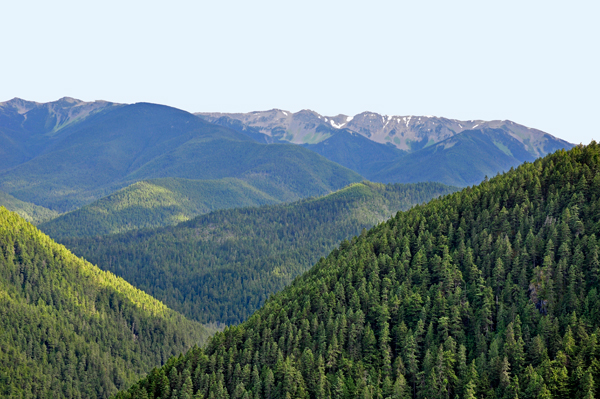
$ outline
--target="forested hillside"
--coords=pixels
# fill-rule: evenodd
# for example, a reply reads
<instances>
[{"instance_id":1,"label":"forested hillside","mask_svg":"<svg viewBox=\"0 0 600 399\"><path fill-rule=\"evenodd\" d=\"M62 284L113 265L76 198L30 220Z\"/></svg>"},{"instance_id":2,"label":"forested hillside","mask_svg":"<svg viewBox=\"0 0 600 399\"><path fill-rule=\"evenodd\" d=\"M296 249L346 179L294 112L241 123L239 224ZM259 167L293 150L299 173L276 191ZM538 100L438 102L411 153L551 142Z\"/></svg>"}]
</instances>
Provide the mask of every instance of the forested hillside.
<instances>
[{"instance_id":1,"label":"forested hillside","mask_svg":"<svg viewBox=\"0 0 600 399\"><path fill-rule=\"evenodd\" d=\"M74 255L15 214L0 206L0 396L14 398L105 398L121 389L128 387L154 367L163 364L168 358L205 341L211 332L200 324L187 320L158 301L109 272L105 272Z\"/></svg>"},{"instance_id":2,"label":"forested hillside","mask_svg":"<svg viewBox=\"0 0 600 399\"><path fill-rule=\"evenodd\" d=\"M3 206L9 210L18 214L30 223L37 224L58 217L58 212L20 200L6 193L0 191L0 206Z\"/></svg>"},{"instance_id":3,"label":"forested hillside","mask_svg":"<svg viewBox=\"0 0 600 399\"><path fill-rule=\"evenodd\" d=\"M269 294L278 291L328 253L342 240L357 234L362 230L388 218L396 212L438 196L453 192L454 188L435 183L425 183L410 185L384 185L365 182L353 185L326 196L290 204L218 211L194 219L173 227L151 230L143 230L103 237L65 238L60 241L77 254L120 276L189 317L203 322L238 323L244 320L263 304Z\"/></svg>"},{"instance_id":4,"label":"forested hillside","mask_svg":"<svg viewBox=\"0 0 600 399\"><path fill-rule=\"evenodd\" d=\"M204 349L197 348L154 371L118 398L185 398L189 397L222 398L441 398L596 398L600 381L600 241L600 146L593 141L589 146L560 151L476 186L397 214L394 218L346 242L280 293L271 297L249 320L215 335Z\"/></svg>"},{"instance_id":5,"label":"forested hillside","mask_svg":"<svg viewBox=\"0 0 600 399\"><path fill-rule=\"evenodd\" d=\"M137 182L106 197L37 226L43 231L55 239L65 237L95 236L119 233L140 228L157 227L172 225L188 220L195 216L219 209L223 209L279 203L280 201L253 187L240 179L228 178L213 180L196 180L172 178L163 178Z\"/></svg>"}]
</instances>

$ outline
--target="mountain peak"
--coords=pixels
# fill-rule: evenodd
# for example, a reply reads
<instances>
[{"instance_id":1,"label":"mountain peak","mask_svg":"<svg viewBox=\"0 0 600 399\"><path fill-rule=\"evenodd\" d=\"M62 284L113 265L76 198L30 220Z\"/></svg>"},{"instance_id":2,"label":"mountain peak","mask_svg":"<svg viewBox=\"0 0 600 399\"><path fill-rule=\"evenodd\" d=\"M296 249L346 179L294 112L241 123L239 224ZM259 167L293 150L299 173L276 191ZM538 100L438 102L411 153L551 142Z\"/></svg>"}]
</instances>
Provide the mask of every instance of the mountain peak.
<instances>
[{"instance_id":1,"label":"mountain peak","mask_svg":"<svg viewBox=\"0 0 600 399\"><path fill-rule=\"evenodd\" d=\"M249 113L226 114L222 113L197 113L212 122L222 116L227 116L251 127L259 129L262 133L277 139L297 144L315 144L327 139L338 129L346 129L362 135L375 142L394 146L402 151L411 152L432 144L443 141L464 131L485 128L502 129L526 146L528 151L536 157L546 153L538 148L548 138L565 142L539 130L527 127L508 120L500 121L468 120L464 121L429 115L422 116L416 115L384 115L371 111L365 111L353 116L341 114L334 116L325 116L307 108L295 113L274 109L269 111L256 111Z\"/></svg>"}]
</instances>

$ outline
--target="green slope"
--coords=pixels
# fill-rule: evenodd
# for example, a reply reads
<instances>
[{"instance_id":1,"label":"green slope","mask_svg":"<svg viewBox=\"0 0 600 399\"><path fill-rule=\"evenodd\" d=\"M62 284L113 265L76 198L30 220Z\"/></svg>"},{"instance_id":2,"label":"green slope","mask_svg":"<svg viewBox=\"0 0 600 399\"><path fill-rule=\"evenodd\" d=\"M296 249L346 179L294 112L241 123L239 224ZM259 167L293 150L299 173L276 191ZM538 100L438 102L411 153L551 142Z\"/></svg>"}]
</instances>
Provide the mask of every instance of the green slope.
<instances>
[{"instance_id":1,"label":"green slope","mask_svg":"<svg viewBox=\"0 0 600 399\"><path fill-rule=\"evenodd\" d=\"M91 236L113 234L135 229L173 225L211 211L221 209L279 203L280 201L262 192L239 179L227 178L216 180L194 180L174 178L163 178L137 182L95 202L40 225L40 229L53 238Z\"/></svg>"},{"instance_id":2,"label":"green slope","mask_svg":"<svg viewBox=\"0 0 600 399\"><path fill-rule=\"evenodd\" d=\"M4 206L9 210L16 213L29 222L36 224L42 223L51 219L55 218L59 215L58 212L30 203L22 201L4 192L0 192L0 206Z\"/></svg>"},{"instance_id":3,"label":"green slope","mask_svg":"<svg viewBox=\"0 0 600 399\"><path fill-rule=\"evenodd\" d=\"M365 182L351 186L324 197L289 204L218 211L201 216L173 227L136 231L112 236L81 238L65 238L60 241L78 254L119 275L189 317L204 322L239 323L260 307L269 294L285 287L292 279L306 270L341 241L389 217L397 211L453 191L454 188L435 183L408 185L384 185Z\"/></svg>"},{"instance_id":4,"label":"green slope","mask_svg":"<svg viewBox=\"0 0 600 399\"><path fill-rule=\"evenodd\" d=\"M328 138L316 144L304 144L302 146L320 154L328 159L357 172L371 180L375 176L383 169L404 156L405 152L398 149L391 145L380 144L365 137L360 134L347 130L332 129L332 135Z\"/></svg>"},{"instance_id":5,"label":"green slope","mask_svg":"<svg viewBox=\"0 0 600 399\"><path fill-rule=\"evenodd\" d=\"M156 370L118 398L161 397L176 393L179 397L250 398L412 398L596 398L600 374L600 145L593 143L587 147L558 152L488 181L402 213L341 246L269 301L246 322L215 335L204 349L196 349Z\"/></svg>"},{"instance_id":6,"label":"green slope","mask_svg":"<svg viewBox=\"0 0 600 399\"><path fill-rule=\"evenodd\" d=\"M469 130L433 145L407 155L370 175L374 181L407 183L422 181L436 181L457 186L467 186L477 184L483 180L486 176L490 177L519 165L523 162L532 162L535 158L528 150L525 145L502 129L493 129L487 128L480 130ZM548 140L547 147L540 147L540 151L552 152L562 147L571 148L570 144L560 141L552 141Z\"/></svg>"},{"instance_id":7,"label":"green slope","mask_svg":"<svg viewBox=\"0 0 600 399\"><path fill-rule=\"evenodd\" d=\"M127 386L144 375L153 367L161 365L168 358L203 342L210 333L204 326L186 319L153 298L110 273L106 272L75 256L14 213L0 206L0 397L42 398L105 397Z\"/></svg>"},{"instance_id":8,"label":"green slope","mask_svg":"<svg viewBox=\"0 0 600 399\"><path fill-rule=\"evenodd\" d=\"M92 114L82 120L58 129L45 142L43 150L33 158L10 169L0 172L0 189L24 201L31 202L61 212L70 211L94 201L140 180L168 177L195 179L219 179L229 177L242 179L281 201L295 200L313 195L321 195L362 179L359 175L305 149L292 145L269 145L256 143L245 135L207 122L187 112L173 108L154 104L139 103L137 104L106 108Z\"/></svg>"}]
</instances>

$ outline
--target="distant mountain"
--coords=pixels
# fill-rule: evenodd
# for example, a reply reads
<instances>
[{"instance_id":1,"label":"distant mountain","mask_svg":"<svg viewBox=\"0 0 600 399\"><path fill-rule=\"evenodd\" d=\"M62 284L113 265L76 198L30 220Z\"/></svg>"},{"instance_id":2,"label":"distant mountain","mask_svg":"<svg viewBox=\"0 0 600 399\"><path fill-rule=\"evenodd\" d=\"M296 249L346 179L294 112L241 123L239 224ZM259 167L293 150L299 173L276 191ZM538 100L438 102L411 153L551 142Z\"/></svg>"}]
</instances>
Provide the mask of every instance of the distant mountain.
<instances>
[{"instance_id":1,"label":"distant mountain","mask_svg":"<svg viewBox=\"0 0 600 399\"><path fill-rule=\"evenodd\" d=\"M52 140L59 130L84 119L89 116L104 109L114 108L121 105L105 101L85 102L68 97L64 97L58 101L46 103L38 103L15 98L9 101L0 103L0 170L16 166L29 160L42 153Z\"/></svg>"},{"instance_id":2,"label":"distant mountain","mask_svg":"<svg viewBox=\"0 0 600 399\"><path fill-rule=\"evenodd\" d=\"M303 144L302 146L318 153L328 159L357 172L366 177L372 180L380 171L405 155L404 151L399 150L395 147L389 144L381 144L373 141L355 132L345 129L336 131L328 138L316 144Z\"/></svg>"},{"instance_id":3,"label":"distant mountain","mask_svg":"<svg viewBox=\"0 0 600 399\"><path fill-rule=\"evenodd\" d=\"M227 178L216 180L194 180L175 178L163 178L137 182L110 195L38 226L44 232L54 238L104 235L124 232L133 229L174 225L198 215L221 209L273 204L281 202L241 180L233 178Z\"/></svg>"},{"instance_id":4,"label":"distant mountain","mask_svg":"<svg viewBox=\"0 0 600 399\"><path fill-rule=\"evenodd\" d=\"M38 224L49 220L55 218L59 215L58 212L20 200L4 192L0 192L0 206L5 206L8 210L16 213L27 221L34 224Z\"/></svg>"},{"instance_id":5,"label":"distant mountain","mask_svg":"<svg viewBox=\"0 0 600 399\"><path fill-rule=\"evenodd\" d=\"M226 127L239 132L247 136L257 142L262 143L270 144L275 143L288 143L289 141L263 133L258 128L247 125L238 119L234 119L228 116L223 116L218 118L211 118L210 121L215 124Z\"/></svg>"},{"instance_id":6,"label":"distant mountain","mask_svg":"<svg viewBox=\"0 0 600 399\"><path fill-rule=\"evenodd\" d=\"M192 179L219 179L227 177L239 178L280 201L288 201L314 195L321 195L362 179L359 175L305 149L287 144L277 145L258 144L247 136L230 129L209 123L184 111L156 104L139 103L131 105L107 105L87 114L84 119L70 119L71 123L65 123L44 133L33 145L25 139L19 145L34 155L31 159L0 172L0 189L19 199L62 212L71 210L91 202L138 181L156 178L173 177ZM1 126L23 126L23 114L18 114L17 100L11 100L11 112L6 113L8 121Z\"/></svg>"},{"instance_id":7,"label":"distant mountain","mask_svg":"<svg viewBox=\"0 0 600 399\"><path fill-rule=\"evenodd\" d=\"M306 270L342 240L351 237L402 210L456 190L438 183L425 183L406 185L386 185L363 182L345 188L323 197L304 200L289 204L216 211L193 219L173 227L132 231L127 233L100 237L64 238L59 240L77 254L124 278L162 300L169 306L198 321L234 324L244 320L265 301L270 293L281 290L295 277Z\"/></svg>"},{"instance_id":8,"label":"distant mountain","mask_svg":"<svg viewBox=\"0 0 600 399\"><path fill-rule=\"evenodd\" d=\"M491 177L517 166L524 162L533 162L537 157L527 150L523 143L508 132L505 127L495 129L487 128L465 131L452 137L435 144L409 154L388 165L372 175L373 181L406 183L424 181L437 181L458 186L465 186L477 184L483 180L486 176ZM549 152L553 152L559 149L572 147L572 145L546 137L546 141L540 141L541 148Z\"/></svg>"},{"instance_id":9,"label":"distant mountain","mask_svg":"<svg viewBox=\"0 0 600 399\"><path fill-rule=\"evenodd\" d=\"M204 342L211 332L200 324L186 319L163 304L111 273L102 271L86 261L75 256L14 213L0 206L0 398L106 398L131 384L148 373L152 368L163 365L167 359Z\"/></svg>"},{"instance_id":10,"label":"distant mountain","mask_svg":"<svg viewBox=\"0 0 600 399\"><path fill-rule=\"evenodd\" d=\"M390 116L367 112L353 116L339 115L332 117L322 116L313 111L305 110L295 113L275 109L268 111L242 114L196 113L202 118L217 123L226 119L231 126L236 121L254 134L248 136L255 139L259 133L273 140L284 141L302 145L361 174L370 180L388 182L438 181L446 184L463 185L478 183L487 175L495 175L523 162L532 160L561 148L570 149L573 145L541 131L523 126L510 121L486 121L476 120L464 121L428 116ZM451 160L432 162L431 147L443 142L444 149L463 141L471 141L470 146L460 145L452 150ZM509 153L503 144L489 146L489 131L495 131L493 143L511 143Z\"/></svg>"}]
</instances>

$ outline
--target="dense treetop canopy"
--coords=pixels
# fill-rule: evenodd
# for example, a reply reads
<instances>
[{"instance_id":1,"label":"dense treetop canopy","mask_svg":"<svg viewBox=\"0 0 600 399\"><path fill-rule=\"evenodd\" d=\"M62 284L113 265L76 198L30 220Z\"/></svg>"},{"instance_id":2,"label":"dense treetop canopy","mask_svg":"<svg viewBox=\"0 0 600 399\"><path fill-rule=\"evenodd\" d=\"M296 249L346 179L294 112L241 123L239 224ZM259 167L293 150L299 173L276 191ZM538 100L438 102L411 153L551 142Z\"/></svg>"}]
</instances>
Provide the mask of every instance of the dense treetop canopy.
<instances>
[{"instance_id":1,"label":"dense treetop canopy","mask_svg":"<svg viewBox=\"0 0 600 399\"><path fill-rule=\"evenodd\" d=\"M307 270L343 240L388 218L399 210L404 210L435 197L453 192L455 188L436 183L386 185L366 182L349 186L323 197L313 198L289 204L216 211L173 227L141 230L101 237L64 238L60 241L76 253L105 269L113 272L189 317L204 322L236 324L245 320L262 305L270 293L280 291L298 275Z\"/></svg>"},{"instance_id":2,"label":"dense treetop canopy","mask_svg":"<svg viewBox=\"0 0 600 399\"><path fill-rule=\"evenodd\" d=\"M158 368L118 398L411 398L595 398L600 378L600 241L600 146L594 144L558 152L467 189L402 213L352 240L346 241L283 291L271 297L249 320L215 335L204 349L196 348Z\"/></svg>"},{"instance_id":3,"label":"dense treetop canopy","mask_svg":"<svg viewBox=\"0 0 600 399\"><path fill-rule=\"evenodd\" d=\"M75 256L14 213L0 206L0 396L26 398L102 398L128 386L144 375L154 366L162 364L170 357L204 342L211 332L199 323L190 321L110 272L106 272Z\"/></svg>"}]
</instances>

